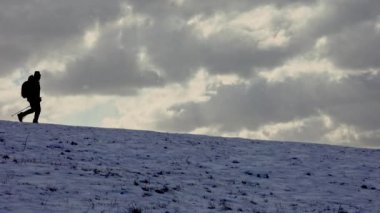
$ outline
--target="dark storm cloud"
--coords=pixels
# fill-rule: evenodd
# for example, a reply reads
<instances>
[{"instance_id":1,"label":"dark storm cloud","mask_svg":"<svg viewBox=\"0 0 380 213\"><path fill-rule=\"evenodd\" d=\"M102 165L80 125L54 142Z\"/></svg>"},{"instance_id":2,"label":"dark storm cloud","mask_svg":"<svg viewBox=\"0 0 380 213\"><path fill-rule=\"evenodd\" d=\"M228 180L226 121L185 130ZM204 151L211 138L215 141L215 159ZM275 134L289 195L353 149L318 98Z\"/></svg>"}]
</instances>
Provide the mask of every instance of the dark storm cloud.
<instances>
[{"instance_id":1,"label":"dark storm cloud","mask_svg":"<svg viewBox=\"0 0 380 213\"><path fill-rule=\"evenodd\" d=\"M23 67L30 59L37 59L61 50L63 46L69 45L75 39L82 36L85 30L96 22L103 23L113 19L119 15L121 9L120 4L121 0L112 0L108 1L96 0L70 0L66 1L42 0L8 0L0 2L0 75L9 74L13 69Z\"/></svg>"}]
</instances>

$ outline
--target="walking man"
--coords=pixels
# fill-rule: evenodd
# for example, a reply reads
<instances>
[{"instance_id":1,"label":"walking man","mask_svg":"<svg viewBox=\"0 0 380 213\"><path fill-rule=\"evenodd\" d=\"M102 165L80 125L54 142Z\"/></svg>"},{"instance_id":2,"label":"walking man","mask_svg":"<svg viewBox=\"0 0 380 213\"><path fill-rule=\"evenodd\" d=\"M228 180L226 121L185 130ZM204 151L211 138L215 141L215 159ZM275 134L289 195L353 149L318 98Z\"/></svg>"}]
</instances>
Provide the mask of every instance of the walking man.
<instances>
[{"instance_id":1,"label":"walking man","mask_svg":"<svg viewBox=\"0 0 380 213\"><path fill-rule=\"evenodd\" d=\"M40 90L40 83L41 75L39 71L35 71L34 75L33 75L29 77L27 82L23 83L27 85L23 86L22 91L22 96L25 97L30 104L31 109L28 110L24 112L22 112L17 115L20 122L22 122L24 117L29 114L35 113L34 116L33 123L38 123L39 116L41 112L41 108L40 101L41 103Z\"/></svg>"}]
</instances>

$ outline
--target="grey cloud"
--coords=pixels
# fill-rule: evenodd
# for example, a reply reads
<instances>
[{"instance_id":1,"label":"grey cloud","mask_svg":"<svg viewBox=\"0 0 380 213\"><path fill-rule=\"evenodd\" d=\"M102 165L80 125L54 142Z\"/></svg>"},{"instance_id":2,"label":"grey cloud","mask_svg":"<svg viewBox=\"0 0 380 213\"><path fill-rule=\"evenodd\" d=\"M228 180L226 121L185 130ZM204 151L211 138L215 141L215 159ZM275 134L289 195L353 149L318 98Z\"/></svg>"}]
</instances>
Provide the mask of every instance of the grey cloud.
<instances>
[{"instance_id":1,"label":"grey cloud","mask_svg":"<svg viewBox=\"0 0 380 213\"><path fill-rule=\"evenodd\" d=\"M142 39L153 59L153 61L167 73L167 78L176 81L181 81L191 76L192 72L201 67L206 67L211 73L234 73L245 77L251 74L251 70L263 68L271 68L281 64L288 59L309 49L313 44L310 38L306 37L294 38L287 47L274 47L266 50L259 48L257 43L252 40L242 38L232 32L224 31L217 34L213 35L208 39L203 40L197 38L192 29L187 26L173 27L173 20L176 20L180 23L186 22L191 16L185 18L182 14L170 13L160 13L156 16L152 11L152 19L155 20L155 25L141 30ZM192 16L203 13L203 9L198 11L194 11ZM251 8L245 10L253 9L255 3L251 3ZM186 4L192 4L187 2L184 7L186 8ZM236 3L237 6L242 3ZM231 5L231 2L227 4Z\"/></svg>"},{"instance_id":2,"label":"grey cloud","mask_svg":"<svg viewBox=\"0 0 380 213\"><path fill-rule=\"evenodd\" d=\"M250 86L241 85L225 86L219 89L217 95L211 97L210 101L203 103L188 103L176 106L172 110L179 112L178 117L175 117L173 121L158 125L170 128L177 128L174 130L186 131L190 131L195 129L200 126L221 126L222 130L227 131L237 131L243 128L255 129L263 125L273 122L286 122L298 118L306 117L317 113L318 103L317 97L311 98L306 98L319 89L319 83L323 83L322 79L309 80L309 81L286 82L279 84L270 85L263 80L258 80ZM197 121L194 125L191 118ZM190 118L190 121L186 120Z\"/></svg>"},{"instance_id":3,"label":"grey cloud","mask_svg":"<svg viewBox=\"0 0 380 213\"><path fill-rule=\"evenodd\" d=\"M113 38L122 31L125 39L120 42L125 46L125 50L120 50L111 39L103 39L93 51L71 63L67 67L67 73L62 76L49 76L49 91L62 94L96 93L111 94L125 94L125 90L118 90L118 86L134 90L147 86L161 85L157 81L157 77L140 71L136 65L136 47L145 46L152 60L164 73L160 82L179 82L184 81L191 77L194 71L204 66L212 73L234 73L244 77L250 76L254 70L265 68L270 69L282 64L287 60L310 49L319 35L313 36L306 32L293 36L288 46L271 48L265 50L258 48L257 44L226 31L213 35L210 39L198 40L189 26L183 25L189 18L199 14L206 14L211 16L218 11L230 12L241 11L248 11L260 5L273 4L279 7L297 4L310 4L316 1L241 1L237 2L225 1L222 5L220 1L209 1L203 2L184 1L183 6L178 7L166 1L129 1L135 13L145 15L153 21L154 25L142 26L131 29L121 29L108 32L106 36ZM7 69L12 65L18 64L36 54L47 55L70 42L75 38L83 35L83 31L97 22L104 23L108 21L115 20L120 16L120 2L116 0L111 2L83 0L75 3L75 7L70 6L69 2L60 2L48 1L42 4L37 1L27 4L14 14L24 14L26 22L14 22L9 21L2 25L10 29L11 34L22 35L27 34L26 39L16 38L7 40L13 42L11 49L16 57L11 58L17 61L8 60L3 64L8 64ZM91 91L82 88L91 84ZM5 60L13 54L8 54ZM13 20L12 17L5 20Z\"/></svg>"},{"instance_id":4,"label":"grey cloud","mask_svg":"<svg viewBox=\"0 0 380 213\"><path fill-rule=\"evenodd\" d=\"M274 84L259 80L249 87L241 86L226 86L221 88L216 95L211 97L210 101L203 103L185 103L172 107L173 112L177 112L174 118L160 122L157 126L176 131L192 131L199 127L218 126L221 132L235 132L245 129L256 130L262 126L273 123L287 122L318 116L320 112L326 113L337 123L354 126L361 131L377 131L380 125L380 115L378 111L380 104L378 97L380 97L380 77L376 76L371 78L364 76L346 79L338 83L330 81L326 81L326 76L318 75L309 75L301 78ZM296 133L298 139L315 137L315 134L309 131ZM316 132L323 132L323 127L314 126Z\"/></svg>"},{"instance_id":5,"label":"grey cloud","mask_svg":"<svg viewBox=\"0 0 380 213\"><path fill-rule=\"evenodd\" d=\"M134 13L145 15L152 23L136 27L112 30L102 37L96 48L90 53L68 65L64 78L50 78L49 87L51 91L58 91L62 94L96 93L124 95L126 90L120 90L119 87L135 90L143 87L160 85L164 82L182 82L188 80L198 68L205 67L213 73L234 73L246 77L250 75L254 69L275 67L295 55L305 51L312 46L312 42L304 38L294 40L286 47L273 48L264 50L259 48L254 42L250 42L230 32L222 32L206 40L198 39L190 27L184 24L190 16L186 18L180 9L172 12L173 6L166 2L148 2L133 1ZM136 64L136 50L140 47L145 47L152 61L162 72L163 76L144 75ZM122 33L120 44L115 44L114 40ZM93 88L85 91L82 86L91 84ZM123 45L126 49L120 50L118 45ZM201 13L203 11L195 11Z\"/></svg>"},{"instance_id":6,"label":"grey cloud","mask_svg":"<svg viewBox=\"0 0 380 213\"><path fill-rule=\"evenodd\" d=\"M104 1L100 0L77 0L59 1L47 0L41 1L33 0L29 1L21 0L15 0L13 1L0 1L0 8L0 75L8 74L13 69L23 67L30 60L34 58L41 58L52 53L57 51L74 40L75 38L80 37L87 28L96 22L103 23L115 18L120 12L120 4L121 0Z\"/></svg>"},{"instance_id":7,"label":"grey cloud","mask_svg":"<svg viewBox=\"0 0 380 213\"><path fill-rule=\"evenodd\" d=\"M380 14L380 2L376 0L365 0L361 1L349 0L342 0L334 1L322 0L318 2L324 2L327 7L323 14L310 23L310 27L309 29L313 34L322 35L333 35L357 25L362 24L368 21L374 21Z\"/></svg>"},{"instance_id":8,"label":"grey cloud","mask_svg":"<svg viewBox=\"0 0 380 213\"><path fill-rule=\"evenodd\" d=\"M379 143L380 139L380 135L379 131L375 132L371 132L361 136L360 141L353 144L353 145L358 146L363 146L371 148L375 148L378 149L380 145Z\"/></svg>"},{"instance_id":9,"label":"grey cloud","mask_svg":"<svg viewBox=\"0 0 380 213\"><path fill-rule=\"evenodd\" d=\"M325 1L328 6L329 6L322 16L320 16L310 22L307 31L304 33L316 38L325 36L328 40L328 51L326 57L332 60L337 65L345 69L358 69L379 68L380 66L379 58L380 52L380 41L380 33L378 29L375 29L377 23L380 16L380 1L374 0L366 0L360 1L348 0L350 1L341 0L337 1Z\"/></svg>"},{"instance_id":10,"label":"grey cloud","mask_svg":"<svg viewBox=\"0 0 380 213\"><path fill-rule=\"evenodd\" d=\"M164 80L156 73L151 70L144 70L139 67L137 63L137 55L138 45L135 38L132 37L133 33L126 29L122 32L117 32L111 31L102 35L96 47L87 54L73 62L68 64L67 71L61 74L52 75L48 74L45 79L45 87L48 92L52 94L106 94L129 95L134 94L137 88L162 85ZM122 41L125 48L120 45ZM127 37L122 36L125 32Z\"/></svg>"},{"instance_id":11,"label":"grey cloud","mask_svg":"<svg viewBox=\"0 0 380 213\"><path fill-rule=\"evenodd\" d=\"M351 69L369 69L373 68L378 69L380 68L380 30L376 30L374 27L374 24L363 24L361 25L352 27L336 35L329 38L329 47L328 55L335 63L341 67Z\"/></svg>"},{"instance_id":12,"label":"grey cloud","mask_svg":"<svg viewBox=\"0 0 380 213\"><path fill-rule=\"evenodd\" d=\"M259 49L255 43L246 41L228 32L222 32L207 40L197 40L187 26L175 27L177 21L179 25L195 15L201 14L212 15L218 11L231 12L241 12L248 11L260 5L272 4L280 7L298 4L315 4L323 1L281 1L277 0L267 1L227 1L184 1L183 5L179 7L169 1L153 1L131 0L127 2L132 5L134 12L143 14L150 17L155 22L153 26L136 28L140 38L136 38L135 42L147 47L148 52L156 64L163 69L167 81L183 81L189 78L195 70L201 67L206 67L211 73L236 73L244 77L250 76L252 70L263 68L272 68L283 63L288 59L307 51L313 46L317 38L326 35L331 36L331 48L330 56L340 66L377 67L376 52L377 46L373 45L379 37L372 32L368 32L366 42L359 42L355 45L347 45L351 39L361 35L355 31L336 37L337 31L350 28L349 26L371 20L377 16L380 3L374 0L357 1L337 1L329 3L329 7L325 14L312 21L307 29L299 35L295 35L288 46L265 50ZM95 22L104 23L119 18L121 13L120 0L104 1L99 0L93 1L86 0L74 1L18 1L4 1L0 3L0 39L1 73L5 73L22 64L31 58L42 57L56 51L83 35L84 30L92 26ZM85 72L87 66L92 70L96 69L91 65L82 65L94 59L104 59L100 65L111 68L116 67L115 71L108 69L109 76L114 72L116 77L123 63L111 64L116 62L101 53L104 45L94 49L93 53L87 55L90 59L82 58L77 60L76 64L69 64L67 78L72 74L73 80L81 77L73 72ZM126 43L125 57L129 57L126 64L133 67L124 67L124 70L135 69L133 65L136 56L132 53L131 43ZM125 30L126 37L133 36L136 32ZM358 50L357 54L345 50L351 47ZM82 92L83 90L63 90L69 93ZM80 84L72 88L81 88Z\"/></svg>"},{"instance_id":13,"label":"grey cloud","mask_svg":"<svg viewBox=\"0 0 380 213\"><path fill-rule=\"evenodd\" d=\"M333 115L338 122L353 125L363 130L377 130L380 126L380 114L377 112L380 106L380 75L361 75L363 76L353 77L341 84L337 85L336 89L334 88L335 93L340 96L331 96L330 99L334 99L326 103L326 109L329 114ZM336 101L335 97L340 97L336 99Z\"/></svg>"},{"instance_id":14,"label":"grey cloud","mask_svg":"<svg viewBox=\"0 0 380 213\"><path fill-rule=\"evenodd\" d=\"M237 1L223 0L210 0L206 1L202 0L186 0L179 6L173 3L174 1L167 0L163 1L137 0L128 0L137 10L147 14L159 14L172 13L179 12L187 17L190 17L196 14L212 15L213 13L221 11L239 12L249 10L262 5L274 5L278 7L282 7L291 5L302 4L313 4L319 0L241 0Z\"/></svg>"}]
</instances>

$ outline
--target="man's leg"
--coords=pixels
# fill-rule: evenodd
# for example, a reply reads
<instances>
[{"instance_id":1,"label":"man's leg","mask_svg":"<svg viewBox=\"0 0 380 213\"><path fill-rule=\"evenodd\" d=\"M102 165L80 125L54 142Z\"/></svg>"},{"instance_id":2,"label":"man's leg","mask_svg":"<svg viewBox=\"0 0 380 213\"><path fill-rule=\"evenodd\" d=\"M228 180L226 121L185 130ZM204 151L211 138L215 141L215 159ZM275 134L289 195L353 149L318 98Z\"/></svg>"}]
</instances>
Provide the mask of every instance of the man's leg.
<instances>
[{"instance_id":1,"label":"man's leg","mask_svg":"<svg viewBox=\"0 0 380 213\"><path fill-rule=\"evenodd\" d=\"M17 115L20 122L22 122L24 117L29 114L31 114L35 112L35 109L33 107L32 102L29 102L31 107L30 109L24 112L22 112Z\"/></svg>"},{"instance_id":2,"label":"man's leg","mask_svg":"<svg viewBox=\"0 0 380 213\"><path fill-rule=\"evenodd\" d=\"M33 123L38 123L39 116L41 112L41 108L40 103L41 102L37 101L33 103L32 109L34 110L35 114L34 116Z\"/></svg>"}]
</instances>

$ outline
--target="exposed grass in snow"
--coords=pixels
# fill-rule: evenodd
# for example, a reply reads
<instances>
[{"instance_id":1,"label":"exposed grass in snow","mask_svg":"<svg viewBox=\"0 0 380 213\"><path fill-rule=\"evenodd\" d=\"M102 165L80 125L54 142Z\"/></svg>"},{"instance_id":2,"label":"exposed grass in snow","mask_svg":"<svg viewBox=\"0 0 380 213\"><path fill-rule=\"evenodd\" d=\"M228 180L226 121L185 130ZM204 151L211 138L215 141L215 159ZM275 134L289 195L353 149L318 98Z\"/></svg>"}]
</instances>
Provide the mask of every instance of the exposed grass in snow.
<instances>
[{"instance_id":1,"label":"exposed grass in snow","mask_svg":"<svg viewBox=\"0 0 380 213\"><path fill-rule=\"evenodd\" d=\"M155 132L45 125L24 124L0 121L0 212L225 212L380 212L380 150L363 149L311 144L257 141L203 136L160 133Z\"/></svg>"}]
</instances>

